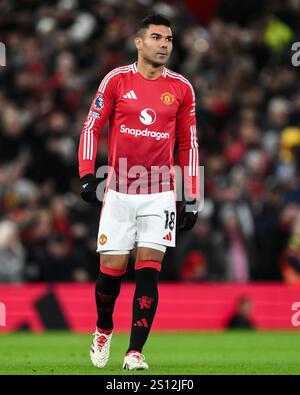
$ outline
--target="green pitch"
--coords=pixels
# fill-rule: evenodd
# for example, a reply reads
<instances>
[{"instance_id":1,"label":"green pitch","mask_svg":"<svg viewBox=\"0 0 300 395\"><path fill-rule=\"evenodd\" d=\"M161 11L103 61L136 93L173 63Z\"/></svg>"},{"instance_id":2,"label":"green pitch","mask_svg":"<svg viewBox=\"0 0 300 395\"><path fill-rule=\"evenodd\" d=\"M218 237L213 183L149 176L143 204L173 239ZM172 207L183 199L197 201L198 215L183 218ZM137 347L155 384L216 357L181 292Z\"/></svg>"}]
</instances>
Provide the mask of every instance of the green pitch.
<instances>
[{"instance_id":1,"label":"green pitch","mask_svg":"<svg viewBox=\"0 0 300 395\"><path fill-rule=\"evenodd\" d=\"M143 351L150 368L149 372L134 372L133 374L198 374L300 374L300 332L231 332L197 333L152 333ZM92 337L88 335L81 335L63 332L52 332L39 335L27 333L4 334L0 335L0 374L29 374L33 375L70 374L132 374L122 370L123 355L127 347L129 336L124 334L114 334L111 349L111 357L107 367L100 369L94 368L91 364L89 357L89 349Z\"/></svg>"}]
</instances>

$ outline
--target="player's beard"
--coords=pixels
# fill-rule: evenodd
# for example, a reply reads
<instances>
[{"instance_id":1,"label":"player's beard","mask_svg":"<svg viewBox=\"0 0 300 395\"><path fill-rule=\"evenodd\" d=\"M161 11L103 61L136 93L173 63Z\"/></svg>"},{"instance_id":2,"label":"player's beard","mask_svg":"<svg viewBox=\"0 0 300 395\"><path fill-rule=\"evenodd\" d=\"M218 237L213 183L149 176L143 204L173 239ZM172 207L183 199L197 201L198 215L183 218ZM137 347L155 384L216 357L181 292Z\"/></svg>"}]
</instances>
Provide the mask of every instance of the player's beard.
<instances>
[{"instance_id":1,"label":"player's beard","mask_svg":"<svg viewBox=\"0 0 300 395\"><path fill-rule=\"evenodd\" d=\"M167 62L169 58L169 56L167 56L163 59L160 60L155 57L155 54L153 57L146 59L148 63L150 63L154 68L158 68L164 66Z\"/></svg>"}]
</instances>

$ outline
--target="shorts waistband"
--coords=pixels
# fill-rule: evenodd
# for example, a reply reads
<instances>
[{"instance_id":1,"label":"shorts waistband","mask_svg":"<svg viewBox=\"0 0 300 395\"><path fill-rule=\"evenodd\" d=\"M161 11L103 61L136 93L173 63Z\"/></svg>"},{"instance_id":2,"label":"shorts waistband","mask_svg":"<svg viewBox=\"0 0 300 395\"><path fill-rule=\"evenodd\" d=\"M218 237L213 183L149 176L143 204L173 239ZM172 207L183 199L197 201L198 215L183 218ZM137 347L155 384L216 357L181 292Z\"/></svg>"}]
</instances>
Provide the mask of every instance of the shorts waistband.
<instances>
[{"instance_id":1,"label":"shorts waistband","mask_svg":"<svg viewBox=\"0 0 300 395\"><path fill-rule=\"evenodd\" d=\"M127 197L132 198L132 197L136 197L140 199L145 199L151 197L160 197L167 196L171 194L174 195L174 190L164 191L166 192L161 192L150 194L128 194L116 191L113 189L108 189L107 193L109 192L118 196L121 196L125 198Z\"/></svg>"}]
</instances>

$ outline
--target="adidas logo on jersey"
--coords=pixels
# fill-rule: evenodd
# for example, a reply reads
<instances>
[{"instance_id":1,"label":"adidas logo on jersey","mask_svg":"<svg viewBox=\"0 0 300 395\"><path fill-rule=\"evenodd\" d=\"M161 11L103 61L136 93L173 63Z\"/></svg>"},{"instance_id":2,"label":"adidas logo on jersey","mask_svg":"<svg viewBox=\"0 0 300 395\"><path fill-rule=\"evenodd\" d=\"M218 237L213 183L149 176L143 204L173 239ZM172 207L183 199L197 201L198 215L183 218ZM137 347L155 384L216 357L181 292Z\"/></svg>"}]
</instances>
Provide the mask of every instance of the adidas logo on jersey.
<instances>
[{"instance_id":1,"label":"adidas logo on jersey","mask_svg":"<svg viewBox=\"0 0 300 395\"><path fill-rule=\"evenodd\" d=\"M123 98L133 99L137 99L137 96L136 96L134 91L132 89L131 91L127 93L124 95L123 94Z\"/></svg>"},{"instance_id":2,"label":"adidas logo on jersey","mask_svg":"<svg viewBox=\"0 0 300 395\"><path fill-rule=\"evenodd\" d=\"M165 240L171 241L172 239L172 235L170 231L166 236L163 237L164 241Z\"/></svg>"}]
</instances>

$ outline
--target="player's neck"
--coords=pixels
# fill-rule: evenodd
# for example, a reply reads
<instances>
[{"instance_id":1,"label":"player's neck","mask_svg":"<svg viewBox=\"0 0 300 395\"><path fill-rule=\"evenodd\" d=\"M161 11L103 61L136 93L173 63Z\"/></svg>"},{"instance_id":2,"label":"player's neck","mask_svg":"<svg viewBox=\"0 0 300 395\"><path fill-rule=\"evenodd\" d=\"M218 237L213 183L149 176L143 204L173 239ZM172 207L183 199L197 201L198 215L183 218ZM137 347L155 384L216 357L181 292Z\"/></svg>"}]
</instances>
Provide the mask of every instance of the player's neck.
<instances>
[{"instance_id":1,"label":"player's neck","mask_svg":"<svg viewBox=\"0 0 300 395\"><path fill-rule=\"evenodd\" d=\"M145 78L148 79L152 80L153 79L157 79L162 75L164 68L163 64L162 66L155 67L152 65L138 60L137 65L138 72Z\"/></svg>"}]
</instances>

